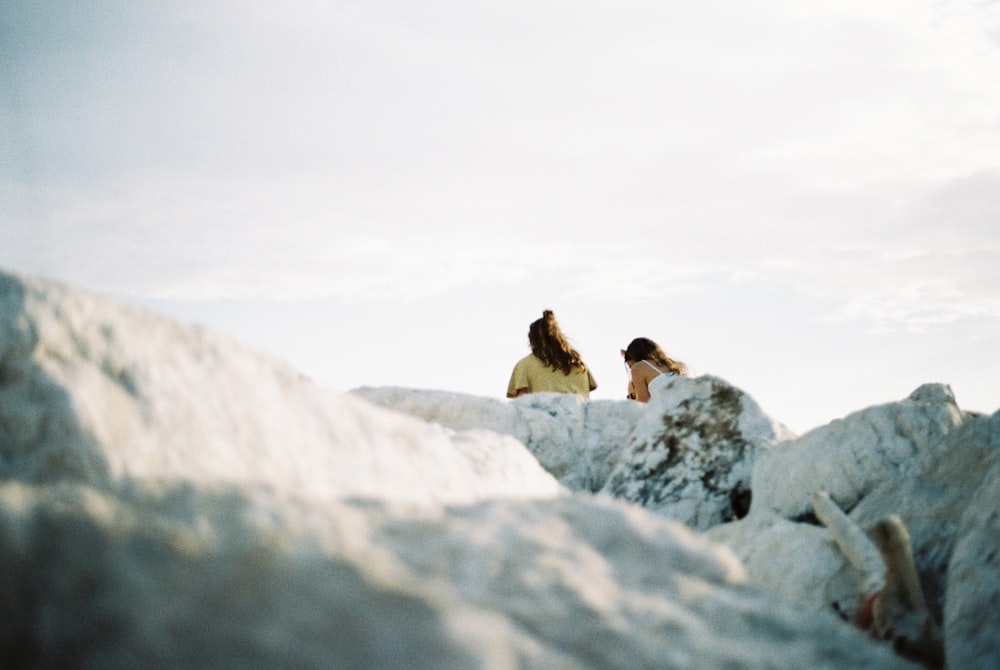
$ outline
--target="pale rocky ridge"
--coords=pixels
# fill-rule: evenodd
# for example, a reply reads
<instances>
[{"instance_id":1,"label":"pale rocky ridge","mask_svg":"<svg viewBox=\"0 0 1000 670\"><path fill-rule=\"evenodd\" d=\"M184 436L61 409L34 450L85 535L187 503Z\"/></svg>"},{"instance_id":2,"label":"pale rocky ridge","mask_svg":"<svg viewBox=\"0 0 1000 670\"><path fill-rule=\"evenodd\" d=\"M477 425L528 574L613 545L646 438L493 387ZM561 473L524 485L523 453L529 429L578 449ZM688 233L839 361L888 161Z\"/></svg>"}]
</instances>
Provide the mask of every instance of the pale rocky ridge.
<instances>
[{"instance_id":1,"label":"pale rocky ridge","mask_svg":"<svg viewBox=\"0 0 1000 670\"><path fill-rule=\"evenodd\" d=\"M927 385L902 402L867 409L797 438L743 393L716 376L680 380L650 405L540 394L510 401L415 389L361 389L349 394L326 391L286 365L247 349L235 341L51 282L0 273L0 556L0 600L19 614L0 618L0 655L14 667L691 668L738 667L880 668L915 667L835 616L832 605L850 606L859 579L807 510L818 477L806 464L824 457L830 494L862 527L891 512L907 522L931 604L943 618L949 667L995 667L1000 656L995 635L999 570L996 557L999 417L972 416L959 410L945 385Z\"/></svg>"},{"instance_id":2,"label":"pale rocky ridge","mask_svg":"<svg viewBox=\"0 0 1000 670\"><path fill-rule=\"evenodd\" d=\"M298 371L252 351L231 339L50 283L21 281L7 276L0 287L0 438L3 442L0 476L36 482L71 479L98 486L127 477L190 481L205 484L255 484L322 499L364 496L416 502L467 502L504 495L549 497L563 490L515 440L490 432L457 432L375 409L354 397L319 388Z\"/></svg>"},{"instance_id":3,"label":"pale rocky ridge","mask_svg":"<svg viewBox=\"0 0 1000 670\"><path fill-rule=\"evenodd\" d=\"M758 454L795 435L766 415L748 395L719 378L705 376L696 378L679 377L647 405L624 401L586 401L578 396L566 394L531 394L506 402L448 393L388 387L355 389L353 393L382 406L400 410L423 419L457 429L480 427L513 436L526 445L548 471L570 489L601 492L638 503L702 530L747 512L752 464Z\"/></svg>"}]
</instances>

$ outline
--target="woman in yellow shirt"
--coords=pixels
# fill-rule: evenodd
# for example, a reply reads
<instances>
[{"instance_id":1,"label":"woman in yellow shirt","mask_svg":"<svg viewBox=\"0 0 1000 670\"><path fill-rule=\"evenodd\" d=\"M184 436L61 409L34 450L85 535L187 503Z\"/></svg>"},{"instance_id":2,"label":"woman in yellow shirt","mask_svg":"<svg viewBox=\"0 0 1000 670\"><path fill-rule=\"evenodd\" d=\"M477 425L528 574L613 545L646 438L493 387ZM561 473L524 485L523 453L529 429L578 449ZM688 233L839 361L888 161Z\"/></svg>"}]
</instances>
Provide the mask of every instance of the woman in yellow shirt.
<instances>
[{"instance_id":1,"label":"woman in yellow shirt","mask_svg":"<svg viewBox=\"0 0 1000 670\"><path fill-rule=\"evenodd\" d=\"M575 393L588 398L591 391L597 388L597 383L578 352L570 346L562 332L551 310L544 310L542 318L530 323L528 337L532 353L516 363L507 388L507 398L514 398L528 393L543 392Z\"/></svg>"}]
</instances>

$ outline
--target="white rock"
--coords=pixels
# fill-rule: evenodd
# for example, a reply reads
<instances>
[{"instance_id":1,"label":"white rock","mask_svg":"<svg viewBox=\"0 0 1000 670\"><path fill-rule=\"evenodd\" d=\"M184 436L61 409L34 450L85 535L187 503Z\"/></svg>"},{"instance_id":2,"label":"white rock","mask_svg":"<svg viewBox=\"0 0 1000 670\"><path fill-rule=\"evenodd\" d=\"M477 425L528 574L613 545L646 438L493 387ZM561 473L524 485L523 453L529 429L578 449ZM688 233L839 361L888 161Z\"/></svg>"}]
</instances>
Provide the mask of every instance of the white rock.
<instances>
[{"instance_id":1,"label":"white rock","mask_svg":"<svg viewBox=\"0 0 1000 670\"><path fill-rule=\"evenodd\" d=\"M943 518L951 513L957 519L965 503L958 502L926 528L920 521L947 496L967 499L970 492L961 493L961 486L946 494L947 481L968 480L976 459L959 457L948 441L962 432L965 417L944 385L924 385L904 400L861 410L765 452L756 463L752 479L754 498L749 517L730 528L713 529L709 536L729 544L744 561L753 579L788 594L792 599L850 612L854 609L863 577L839 552L825 528L811 516L811 496L824 488L854 522L866 530L889 513L901 515L913 538L919 567L930 567L924 548L942 540L941 532L953 534L954 524ZM931 604L940 609L933 581L928 583ZM797 547L794 551L771 553L773 545ZM954 538L945 541L945 562ZM819 599L816 584L827 583ZM780 542L772 536L775 531L784 535Z\"/></svg>"},{"instance_id":2,"label":"white rock","mask_svg":"<svg viewBox=\"0 0 1000 670\"><path fill-rule=\"evenodd\" d=\"M293 369L227 338L49 282L23 279L0 273L0 476L28 481L52 481L67 478L98 485L127 478L164 479L205 483L265 486L326 500L347 496L368 496L411 501L469 502L493 496L554 496L564 491L517 440L491 432L461 433L377 408L352 396L323 390Z\"/></svg>"},{"instance_id":3,"label":"white rock","mask_svg":"<svg viewBox=\"0 0 1000 670\"><path fill-rule=\"evenodd\" d=\"M916 458L906 475L887 476L853 506L849 516L862 527L869 528L887 514L899 514L909 532L914 556L928 603L934 613L940 615L943 608L948 567L958 536L958 520L965 514L977 489L981 486L988 469L986 464L1000 449L1000 416L989 417L966 416L962 424L937 440L929 442Z\"/></svg>"},{"instance_id":4,"label":"white rock","mask_svg":"<svg viewBox=\"0 0 1000 670\"><path fill-rule=\"evenodd\" d=\"M1000 591L997 528L1000 472L995 469L1000 448L1000 413L990 417L963 414L955 407L946 386L926 384L905 400L860 411L771 451L759 461L754 476L755 502L747 519L711 529L707 537L729 545L743 561L752 582L819 609L831 606L848 614L856 607L864 576L839 554L826 530L799 509L807 484L820 485L809 464L830 476L825 479L847 502L850 520L868 530L880 519L896 513L906 524L924 595L935 619L944 620L946 649L949 667L994 667L977 659L1000 656L1000 640L995 636L997 595ZM765 502L787 500L780 514ZM767 464L773 468L766 477L757 477Z\"/></svg>"},{"instance_id":5,"label":"white rock","mask_svg":"<svg viewBox=\"0 0 1000 670\"><path fill-rule=\"evenodd\" d=\"M597 491L630 500L698 528L707 528L737 514L741 497L748 497L750 474L755 454L795 435L763 413L749 396L718 378L708 377L679 378L646 405L631 401L588 401L574 394L534 393L508 401L451 393L393 387L356 389L352 392L374 403L453 428L481 427L518 438L561 483L574 490Z\"/></svg>"},{"instance_id":6,"label":"white rock","mask_svg":"<svg viewBox=\"0 0 1000 670\"><path fill-rule=\"evenodd\" d=\"M979 463L983 473L982 483L977 487L958 524L957 537L948 567L947 584L947 599L944 612L946 653L949 668L1000 668L1000 551L1000 412L991 417L993 442L992 451Z\"/></svg>"},{"instance_id":7,"label":"white rock","mask_svg":"<svg viewBox=\"0 0 1000 670\"><path fill-rule=\"evenodd\" d=\"M747 570L749 581L775 596L817 612L851 614L857 603L861 575L846 560L824 527L790 521L773 513L765 512L752 513L743 519L713 527L706 532L706 537L731 548Z\"/></svg>"},{"instance_id":8,"label":"white rock","mask_svg":"<svg viewBox=\"0 0 1000 670\"><path fill-rule=\"evenodd\" d=\"M0 617L0 654L20 667L403 668L409 669L506 668L911 668L839 621L782 603L743 584L743 571L730 553L677 524L622 502L579 496L537 501L495 501L457 508L387 505L376 501L295 504L257 492L250 499L239 490L202 491L190 486L94 488L78 484L47 485L0 484L0 551L4 557L0 598L17 616Z\"/></svg>"},{"instance_id":9,"label":"white rock","mask_svg":"<svg viewBox=\"0 0 1000 670\"><path fill-rule=\"evenodd\" d=\"M220 336L58 285L0 274L0 599L16 616L0 617L0 657L19 667L341 667L376 668L911 667L833 616L852 607L860 578L809 513L811 495L822 485L862 528L893 512L908 525L929 603L944 611L950 668L996 665L1000 417L964 415L945 385L924 385L904 401L867 409L796 439L741 392L715 377L680 378L648 405L624 401L587 401L564 394L535 394L511 401L408 389L360 389L348 395L325 391L291 368ZM747 487L752 467L753 506L745 519L727 524Z\"/></svg>"},{"instance_id":10,"label":"white rock","mask_svg":"<svg viewBox=\"0 0 1000 670\"><path fill-rule=\"evenodd\" d=\"M847 511L880 483L888 479L904 479L919 471L920 456L930 451L934 444L963 422L964 417L948 387L940 384L930 384L917 389L907 400L864 409L820 427L761 455L754 466L752 481L754 495L753 506L769 509L789 518L809 513L813 492L824 487L832 499Z\"/></svg>"},{"instance_id":11,"label":"white rock","mask_svg":"<svg viewBox=\"0 0 1000 670\"><path fill-rule=\"evenodd\" d=\"M746 513L751 492L750 482L753 465L759 455L794 436L787 428L766 416L752 398L723 380L711 375L696 378L678 377L651 399L602 491L640 504L699 529L705 529Z\"/></svg>"},{"instance_id":12,"label":"white rock","mask_svg":"<svg viewBox=\"0 0 1000 670\"><path fill-rule=\"evenodd\" d=\"M538 458L539 462L563 484L573 490L599 491L605 484L612 467L643 412L643 405L628 401L588 401L574 394L543 393L529 394L509 401L440 391L394 387L361 387L351 392L373 403L454 429L481 428L512 436L521 442Z\"/></svg>"}]
</instances>

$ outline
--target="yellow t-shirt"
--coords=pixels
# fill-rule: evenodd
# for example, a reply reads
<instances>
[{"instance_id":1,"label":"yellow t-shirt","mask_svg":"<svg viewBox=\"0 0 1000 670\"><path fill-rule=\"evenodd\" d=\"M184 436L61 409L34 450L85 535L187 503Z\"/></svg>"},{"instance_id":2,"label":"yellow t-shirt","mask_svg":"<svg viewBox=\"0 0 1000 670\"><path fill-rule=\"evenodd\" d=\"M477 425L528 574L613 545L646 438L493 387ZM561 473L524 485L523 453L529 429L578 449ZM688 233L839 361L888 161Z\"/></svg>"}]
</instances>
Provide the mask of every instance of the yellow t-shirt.
<instances>
[{"instance_id":1,"label":"yellow t-shirt","mask_svg":"<svg viewBox=\"0 0 1000 670\"><path fill-rule=\"evenodd\" d=\"M589 398L589 392L597 388L597 384L589 370L574 370L568 375L557 369L547 366L532 353L517 362L514 368L508 385L507 396L512 397L520 389L527 389L527 393L544 392L575 393Z\"/></svg>"}]
</instances>

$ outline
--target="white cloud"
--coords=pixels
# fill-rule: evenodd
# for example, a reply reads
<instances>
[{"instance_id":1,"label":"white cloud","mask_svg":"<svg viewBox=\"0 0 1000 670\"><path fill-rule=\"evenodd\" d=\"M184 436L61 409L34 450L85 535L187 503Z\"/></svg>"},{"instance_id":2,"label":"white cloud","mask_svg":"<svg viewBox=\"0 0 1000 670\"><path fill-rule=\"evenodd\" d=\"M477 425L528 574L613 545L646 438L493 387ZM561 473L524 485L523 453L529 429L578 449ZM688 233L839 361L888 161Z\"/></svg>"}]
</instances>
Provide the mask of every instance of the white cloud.
<instances>
[{"instance_id":1,"label":"white cloud","mask_svg":"<svg viewBox=\"0 0 1000 670\"><path fill-rule=\"evenodd\" d=\"M857 320L865 322L872 333L890 333L902 331L914 333L921 333L945 328L963 320L975 317L988 317L1000 319L1000 299L982 295L972 295L947 280L918 281L900 286L891 291L876 291L854 295L838 313L828 318L830 322Z\"/></svg>"}]
</instances>

